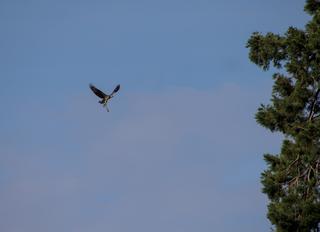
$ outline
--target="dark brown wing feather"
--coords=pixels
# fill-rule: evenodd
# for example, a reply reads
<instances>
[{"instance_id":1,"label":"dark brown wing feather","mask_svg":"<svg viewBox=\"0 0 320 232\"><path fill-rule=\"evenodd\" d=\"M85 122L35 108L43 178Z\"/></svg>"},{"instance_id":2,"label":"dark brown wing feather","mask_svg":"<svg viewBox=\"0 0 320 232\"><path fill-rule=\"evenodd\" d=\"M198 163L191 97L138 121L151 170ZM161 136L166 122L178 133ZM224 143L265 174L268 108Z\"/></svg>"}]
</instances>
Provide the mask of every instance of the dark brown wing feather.
<instances>
[{"instance_id":1,"label":"dark brown wing feather","mask_svg":"<svg viewBox=\"0 0 320 232\"><path fill-rule=\"evenodd\" d=\"M120 85L117 85L111 94L112 97L116 92L118 92L120 88Z\"/></svg>"},{"instance_id":2,"label":"dark brown wing feather","mask_svg":"<svg viewBox=\"0 0 320 232\"><path fill-rule=\"evenodd\" d=\"M95 94L96 95L101 98L105 98L107 95L100 90L96 88L96 87L91 84L90 85L89 84L90 88Z\"/></svg>"}]
</instances>

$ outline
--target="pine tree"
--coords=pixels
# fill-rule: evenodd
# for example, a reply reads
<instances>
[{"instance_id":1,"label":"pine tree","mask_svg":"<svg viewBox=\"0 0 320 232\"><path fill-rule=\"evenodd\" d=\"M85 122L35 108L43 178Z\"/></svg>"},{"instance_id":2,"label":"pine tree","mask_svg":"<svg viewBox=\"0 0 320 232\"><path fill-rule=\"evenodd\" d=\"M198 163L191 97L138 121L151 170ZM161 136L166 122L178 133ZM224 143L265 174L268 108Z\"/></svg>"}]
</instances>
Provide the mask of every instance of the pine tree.
<instances>
[{"instance_id":1,"label":"pine tree","mask_svg":"<svg viewBox=\"0 0 320 232\"><path fill-rule=\"evenodd\" d=\"M268 212L267 216L278 232L289 232L320 231L320 0L306 0L305 11L311 15L311 19L303 30L293 27L289 27L286 33L282 35L271 33L263 35L257 32L253 33L247 43L250 60L264 70L269 70L270 66L277 70L273 75L274 82L270 104L260 106L256 114L256 119L259 124L274 132L280 132L285 136L280 153L276 155L265 153L264 158L269 167L261 174L262 190L269 198Z\"/></svg>"}]
</instances>

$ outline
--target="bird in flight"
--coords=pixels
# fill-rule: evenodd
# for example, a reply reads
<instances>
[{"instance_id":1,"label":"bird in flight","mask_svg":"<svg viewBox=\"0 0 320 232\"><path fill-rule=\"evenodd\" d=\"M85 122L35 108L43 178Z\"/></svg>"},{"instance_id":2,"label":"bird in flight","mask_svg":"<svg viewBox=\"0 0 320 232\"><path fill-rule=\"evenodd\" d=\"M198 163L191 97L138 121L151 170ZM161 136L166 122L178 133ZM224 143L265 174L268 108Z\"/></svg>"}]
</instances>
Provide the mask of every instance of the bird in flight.
<instances>
[{"instance_id":1,"label":"bird in flight","mask_svg":"<svg viewBox=\"0 0 320 232\"><path fill-rule=\"evenodd\" d=\"M89 86L91 90L92 90L94 94L100 98L102 99L98 102L104 106L107 110L109 113L109 110L107 106L107 104L108 100L109 100L113 97L115 93L119 91L120 87L120 85L117 85L110 95L106 94L100 90L95 87L94 85L90 84Z\"/></svg>"}]
</instances>

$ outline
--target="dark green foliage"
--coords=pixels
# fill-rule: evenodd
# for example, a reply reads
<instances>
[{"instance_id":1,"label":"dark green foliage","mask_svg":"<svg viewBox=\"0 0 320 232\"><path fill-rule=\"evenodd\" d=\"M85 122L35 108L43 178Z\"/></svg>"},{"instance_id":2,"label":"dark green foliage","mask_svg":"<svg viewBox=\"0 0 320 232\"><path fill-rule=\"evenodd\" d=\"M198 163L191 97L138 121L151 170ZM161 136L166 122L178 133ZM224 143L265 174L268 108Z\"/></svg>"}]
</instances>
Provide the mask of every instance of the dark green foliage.
<instances>
[{"instance_id":1,"label":"dark green foliage","mask_svg":"<svg viewBox=\"0 0 320 232\"><path fill-rule=\"evenodd\" d=\"M316 12L320 7L320 1L314 0L307 0L306 3L305 7L305 11L312 15L313 14L317 13Z\"/></svg>"},{"instance_id":2,"label":"dark green foliage","mask_svg":"<svg viewBox=\"0 0 320 232\"><path fill-rule=\"evenodd\" d=\"M280 154L276 155L268 154L264 155L268 168L262 173L261 180L263 187L263 192L268 195L270 202L268 208L268 218L278 232L301 232L320 231L320 0L307 0L305 10L313 17L303 30L291 27L282 36L271 33L264 35L257 32L253 33L247 44L250 60L264 70L268 70L272 66L280 71L273 75L274 82L271 101L268 105L261 105L256 114L257 122L273 132L277 131L285 135Z\"/></svg>"}]
</instances>

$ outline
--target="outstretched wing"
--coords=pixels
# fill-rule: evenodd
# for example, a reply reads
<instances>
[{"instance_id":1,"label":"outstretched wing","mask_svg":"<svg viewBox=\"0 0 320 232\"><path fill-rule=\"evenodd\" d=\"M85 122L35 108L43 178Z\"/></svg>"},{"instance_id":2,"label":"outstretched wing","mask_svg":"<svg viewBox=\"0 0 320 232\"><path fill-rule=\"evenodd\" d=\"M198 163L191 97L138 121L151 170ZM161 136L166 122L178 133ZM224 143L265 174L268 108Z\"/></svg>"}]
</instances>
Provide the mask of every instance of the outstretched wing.
<instances>
[{"instance_id":1,"label":"outstretched wing","mask_svg":"<svg viewBox=\"0 0 320 232\"><path fill-rule=\"evenodd\" d=\"M91 84L90 85L89 84L90 88L94 93L96 95L101 98L105 98L107 95L100 90L96 88L96 87Z\"/></svg>"},{"instance_id":2,"label":"outstretched wing","mask_svg":"<svg viewBox=\"0 0 320 232\"><path fill-rule=\"evenodd\" d=\"M120 85L117 85L111 94L112 97L116 92L118 92L120 88Z\"/></svg>"}]
</instances>

